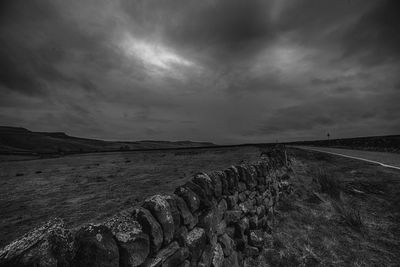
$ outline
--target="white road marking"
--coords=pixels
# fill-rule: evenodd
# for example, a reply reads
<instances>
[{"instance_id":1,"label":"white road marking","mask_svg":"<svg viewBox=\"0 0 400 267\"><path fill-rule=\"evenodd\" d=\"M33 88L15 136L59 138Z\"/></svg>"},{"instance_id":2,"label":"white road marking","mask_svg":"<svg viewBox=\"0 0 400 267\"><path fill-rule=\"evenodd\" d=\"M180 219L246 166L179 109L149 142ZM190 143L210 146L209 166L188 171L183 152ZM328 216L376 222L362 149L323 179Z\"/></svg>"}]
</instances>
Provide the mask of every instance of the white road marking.
<instances>
[{"instance_id":1,"label":"white road marking","mask_svg":"<svg viewBox=\"0 0 400 267\"><path fill-rule=\"evenodd\" d=\"M400 167L390 165L386 164L376 161L362 158L356 157L351 156L338 153L333 152L329 152L317 149L306 147L297 147L303 149L316 151L319 152L331 154L340 156L350 158L359 160L368 162L377 164L384 167L398 169L396 170L400 170Z\"/></svg>"}]
</instances>

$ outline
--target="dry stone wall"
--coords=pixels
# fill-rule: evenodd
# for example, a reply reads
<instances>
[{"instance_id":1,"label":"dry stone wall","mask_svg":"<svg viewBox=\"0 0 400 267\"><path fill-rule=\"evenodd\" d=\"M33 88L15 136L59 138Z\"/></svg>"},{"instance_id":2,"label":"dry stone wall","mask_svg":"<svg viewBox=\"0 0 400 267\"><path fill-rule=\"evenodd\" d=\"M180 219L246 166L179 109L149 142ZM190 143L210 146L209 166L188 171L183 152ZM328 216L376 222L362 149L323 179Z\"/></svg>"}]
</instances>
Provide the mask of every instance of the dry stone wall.
<instances>
[{"instance_id":1,"label":"dry stone wall","mask_svg":"<svg viewBox=\"0 0 400 267\"><path fill-rule=\"evenodd\" d=\"M155 195L148 198L139 206L121 212L101 224L89 224L78 229L66 229L61 219L53 219L10 244L0 251L0 266L71 267L109 267L142 266L157 267L198 266L231 267L242 266L248 259L259 255L271 231L275 207L280 198L291 192L290 180L291 170L284 150L271 150L263 159L254 164L233 166L225 170L208 173L198 173L187 183L177 188L172 195Z\"/></svg>"}]
</instances>

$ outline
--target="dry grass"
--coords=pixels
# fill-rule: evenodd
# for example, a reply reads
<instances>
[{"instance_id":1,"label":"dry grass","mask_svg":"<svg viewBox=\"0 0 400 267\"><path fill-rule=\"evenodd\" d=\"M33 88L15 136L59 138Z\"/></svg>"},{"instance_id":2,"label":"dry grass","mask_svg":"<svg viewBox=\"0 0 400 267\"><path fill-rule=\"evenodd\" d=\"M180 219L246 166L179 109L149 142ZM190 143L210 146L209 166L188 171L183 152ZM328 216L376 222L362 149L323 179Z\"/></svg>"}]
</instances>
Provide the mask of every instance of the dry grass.
<instances>
[{"instance_id":1,"label":"dry grass","mask_svg":"<svg viewBox=\"0 0 400 267\"><path fill-rule=\"evenodd\" d=\"M332 198L332 205L335 209L343 223L359 231L360 231L363 224L361 213L359 208L355 207L344 202L342 195L342 190L344 189L337 177L328 172L324 169L320 168L316 168L316 169L312 171L313 175L313 182L317 183L319 187L321 192L326 194Z\"/></svg>"},{"instance_id":2,"label":"dry grass","mask_svg":"<svg viewBox=\"0 0 400 267\"><path fill-rule=\"evenodd\" d=\"M347 225L360 232L363 225L363 222L360 210L359 208L349 206L345 204L341 203L336 203L334 206L339 215L342 222Z\"/></svg>"},{"instance_id":3,"label":"dry grass","mask_svg":"<svg viewBox=\"0 0 400 267\"><path fill-rule=\"evenodd\" d=\"M339 199L340 197L341 189L341 185L338 178L329 173L325 170L322 168L318 168L316 169L311 171L311 174L314 182L316 182L319 186L322 193L325 193L335 199Z\"/></svg>"},{"instance_id":4,"label":"dry grass","mask_svg":"<svg viewBox=\"0 0 400 267\"><path fill-rule=\"evenodd\" d=\"M400 172L357 161L350 161L344 158L323 155L297 150L292 152L296 158L294 165L296 176L292 181L294 185L294 193L288 198L278 205L272 235L273 240L271 246L267 247L263 254L265 260L269 265L264 264L260 261L261 266L400 266L400 210L398 204L400 200ZM380 190L371 190L376 187Z\"/></svg>"}]
</instances>

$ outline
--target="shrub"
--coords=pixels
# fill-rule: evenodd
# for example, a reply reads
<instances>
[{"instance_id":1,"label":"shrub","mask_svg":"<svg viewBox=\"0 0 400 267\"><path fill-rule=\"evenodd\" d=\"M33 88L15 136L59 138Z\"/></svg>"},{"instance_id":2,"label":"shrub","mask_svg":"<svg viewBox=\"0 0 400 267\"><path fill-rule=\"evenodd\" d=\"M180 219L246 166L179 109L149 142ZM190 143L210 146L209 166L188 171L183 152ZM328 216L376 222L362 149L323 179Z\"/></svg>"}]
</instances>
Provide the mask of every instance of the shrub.
<instances>
[{"instance_id":1,"label":"shrub","mask_svg":"<svg viewBox=\"0 0 400 267\"><path fill-rule=\"evenodd\" d=\"M363 225L363 223L360 211L358 208L343 206L345 205L336 204L335 207L340 216L340 217L345 224L357 230L360 230Z\"/></svg>"},{"instance_id":2,"label":"shrub","mask_svg":"<svg viewBox=\"0 0 400 267\"><path fill-rule=\"evenodd\" d=\"M336 199L340 199L341 186L338 179L335 177L329 174L324 170L320 168L318 169L317 169L313 175L313 181L314 181L318 184L319 184L321 192L325 193Z\"/></svg>"},{"instance_id":3,"label":"shrub","mask_svg":"<svg viewBox=\"0 0 400 267\"><path fill-rule=\"evenodd\" d=\"M358 229L363 225L361 215L359 210L353 209L346 209L345 208L344 213L341 214L342 218L346 224L354 228L356 228Z\"/></svg>"}]
</instances>

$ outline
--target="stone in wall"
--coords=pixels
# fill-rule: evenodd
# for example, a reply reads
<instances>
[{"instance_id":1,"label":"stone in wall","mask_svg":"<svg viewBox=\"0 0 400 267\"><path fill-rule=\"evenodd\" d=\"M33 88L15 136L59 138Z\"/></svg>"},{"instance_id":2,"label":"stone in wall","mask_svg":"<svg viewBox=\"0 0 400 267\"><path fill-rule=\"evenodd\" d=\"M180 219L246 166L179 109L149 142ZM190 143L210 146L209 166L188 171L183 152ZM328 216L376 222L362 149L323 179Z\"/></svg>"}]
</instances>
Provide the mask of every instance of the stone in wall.
<instances>
[{"instance_id":1,"label":"stone in wall","mask_svg":"<svg viewBox=\"0 0 400 267\"><path fill-rule=\"evenodd\" d=\"M256 200L256 205L257 205L259 206L263 204L263 200L264 200L262 196L262 195L257 195ZM265 189L263 190L259 190L260 194L262 194L263 191L265 191Z\"/></svg>"},{"instance_id":2,"label":"stone in wall","mask_svg":"<svg viewBox=\"0 0 400 267\"><path fill-rule=\"evenodd\" d=\"M120 263L120 267L131 267L138 266L144 262L148 256L150 251L150 245L149 236L143 232L142 226L137 221L133 219L131 212L123 212L116 215L107 220L104 225L110 229L116 239L119 250Z\"/></svg>"},{"instance_id":3,"label":"stone in wall","mask_svg":"<svg viewBox=\"0 0 400 267\"><path fill-rule=\"evenodd\" d=\"M69 266L68 262L71 260L73 251L73 240L70 232L65 229L63 219L56 218L47 222L41 226L34 229L5 247L0 252L0 266L37 266L44 267Z\"/></svg>"},{"instance_id":4,"label":"stone in wall","mask_svg":"<svg viewBox=\"0 0 400 267\"><path fill-rule=\"evenodd\" d=\"M195 193L198 197L200 201L200 206L201 210L205 210L211 208L212 206L211 198L209 198L209 197L202 187L191 181L188 181L182 186L188 188Z\"/></svg>"},{"instance_id":5,"label":"stone in wall","mask_svg":"<svg viewBox=\"0 0 400 267\"><path fill-rule=\"evenodd\" d=\"M247 185L243 182L238 182L238 188L239 192L243 192L247 190Z\"/></svg>"},{"instance_id":6,"label":"stone in wall","mask_svg":"<svg viewBox=\"0 0 400 267\"><path fill-rule=\"evenodd\" d=\"M224 260L222 264L223 267L238 267L240 266L238 258L238 253L235 251L233 251L231 255L228 257L224 258Z\"/></svg>"},{"instance_id":7,"label":"stone in wall","mask_svg":"<svg viewBox=\"0 0 400 267\"><path fill-rule=\"evenodd\" d=\"M186 245L188 248L190 252L191 260L193 264L197 264L198 261L201 256L206 244L207 239L206 236L204 229L197 227L188 233L188 234L186 238Z\"/></svg>"},{"instance_id":8,"label":"stone in wall","mask_svg":"<svg viewBox=\"0 0 400 267\"><path fill-rule=\"evenodd\" d=\"M163 231L163 244L165 245L169 244L172 240L174 235L175 229L174 222L170 206L167 200L166 196L160 195L155 195L148 198L144 201L143 207L150 211L157 220L161 226Z\"/></svg>"},{"instance_id":9,"label":"stone in wall","mask_svg":"<svg viewBox=\"0 0 400 267\"><path fill-rule=\"evenodd\" d=\"M165 198L169 205L170 206L171 212L173 219L175 231L177 231L181 225L182 223L181 214L177 206L175 195L166 195Z\"/></svg>"},{"instance_id":10,"label":"stone in wall","mask_svg":"<svg viewBox=\"0 0 400 267\"><path fill-rule=\"evenodd\" d=\"M185 260L186 261L178 266L179 267L191 267L190 262L191 261Z\"/></svg>"},{"instance_id":11,"label":"stone in wall","mask_svg":"<svg viewBox=\"0 0 400 267\"><path fill-rule=\"evenodd\" d=\"M187 229L193 229L195 225L196 225L198 221L198 217L193 215L190 211L185 201L180 197L176 195L172 195L175 200L176 205L180 214L183 224L189 228Z\"/></svg>"},{"instance_id":12,"label":"stone in wall","mask_svg":"<svg viewBox=\"0 0 400 267\"><path fill-rule=\"evenodd\" d=\"M244 255L248 256L246 257L251 257L258 256L259 254L259 249L256 247L249 245L247 245L244 250Z\"/></svg>"},{"instance_id":13,"label":"stone in wall","mask_svg":"<svg viewBox=\"0 0 400 267\"><path fill-rule=\"evenodd\" d=\"M177 188L176 189L174 193L183 199L185 199L184 200L192 213L196 212L199 209L200 205L200 198L189 188L185 186L181 186Z\"/></svg>"},{"instance_id":14,"label":"stone in wall","mask_svg":"<svg viewBox=\"0 0 400 267\"><path fill-rule=\"evenodd\" d=\"M235 233L236 237L239 237L245 240L246 240L248 231L250 227L249 219L247 217L243 217L240 221L235 224L235 228L236 232Z\"/></svg>"},{"instance_id":15,"label":"stone in wall","mask_svg":"<svg viewBox=\"0 0 400 267\"><path fill-rule=\"evenodd\" d=\"M265 173L264 175L262 164L255 164L251 165L254 169L256 173L256 178L255 178L258 184L261 185L265 185Z\"/></svg>"},{"instance_id":16,"label":"stone in wall","mask_svg":"<svg viewBox=\"0 0 400 267\"><path fill-rule=\"evenodd\" d=\"M214 191L214 197L218 200L220 200L222 197L222 185L221 176L221 172L214 171L214 172L209 173L208 175L210 178L212 182L212 184Z\"/></svg>"},{"instance_id":17,"label":"stone in wall","mask_svg":"<svg viewBox=\"0 0 400 267\"><path fill-rule=\"evenodd\" d=\"M240 210L229 210L225 212L225 220L228 225L232 223L238 222L242 216L242 211Z\"/></svg>"},{"instance_id":18,"label":"stone in wall","mask_svg":"<svg viewBox=\"0 0 400 267\"><path fill-rule=\"evenodd\" d=\"M138 221L142 227L143 232L147 234L149 236L150 244L150 255L153 255L160 249L163 242L163 234L162 229L160 225L157 221L147 209L140 207L138 207L133 210L132 214L136 221Z\"/></svg>"},{"instance_id":19,"label":"stone in wall","mask_svg":"<svg viewBox=\"0 0 400 267\"><path fill-rule=\"evenodd\" d=\"M205 194L205 197L209 200L211 200L214 196L213 184L211 178L205 173L198 173L193 177L192 182L196 184L202 188Z\"/></svg>"},{"instance_id":20,"label":"stone in wall","mask_svg":"<svg viewBox=\"0 0 400 267\"><path fill-rule=\"evenodd\" d=\"M205 233L210 241L212 237L216 235L217 227L219 222L218 219L217 214L217 210L218 209L214 208L200 215L199 221L200 222L196 225L204 229Z\"/></svg>"},{"instance_id":21,"label":"stone in wall","mask_svg":"<svg viewBox=\"0 0 400 267\"><path fill-rule=\"evenodd\" d=\"M213 254L214 245L210 244L207 244L204 249L199 261L197 265L199 267L207 267L211 266L211 265Z\"/></svg>"},{"instance_id":22,"label":"stone in wall","mask_svg":"<svg viewBox=\"0 0 400 267\"><path fill-rule=\"evenodd\" d=\"M213 172L219 176L221 182L222 188L222 195L226 196L229 195L230 195L228 181L226 175L226 173L222 171Z\"/></svg>"},{"instance_id":23,"label":"stone in wall","mask_svg":"<svg viewBox=\"0 0 400 267\"><path fill-rule=\"evenodd\" d=\"M262 248L264 243L264 235L262 230L251 230L249 234L249 243L250 245L258 248Z\"/></svg>"},{"instance_id":24,"label":"stone in wall","mask_svg":"<svg viewBox=\"0 0 400 267\"><path fill-rule=\"evenodd\" d=\"M216 228L216 232L217 236L223 235L226 231L227 225L225 220L220 220L222 221L219 221Z\"/></svg>"},{"instance_id":25,"label":"stone in wall","mask_svg":"<svg viewBox=\"0 0 400 267\"><path fill-rule=\"evenodd\" d=\"M188 231L187 227L183 226L181 226L175 233L174 238L175 242L176 240L180 246L185 246L186 244L186 237L188 233Z\"/></svg>"},{"instance_id":26,"label":"stone in wall","mask_svg":"<svg viewBox=\"0 0 400 267\"><path fill-rule=\"evenodd\" d=\"M243 191L238 194L238 199L239 203L243 203L247 198L247 196L245 192L248 190L244 191Z\"/></svg>"},{"instance_id":27,"label":"stone in wall","mask_svg":"<svg viewBox=\"0 0 400 267\"><path fill-rule=\"evenodd\" d=\"M226 197L227 205L228 205L228 209L235 209L235 208L237 204L239 199L239 195L238 192L233 193L235 194Z\"/></svg>"},{"instance_id":28,"label":"stone in wall","mask_svg":"<svg viewBox=\"0 0 400 267\"><path fill-rule=\"evenodd\" d=\"M247 188L251 190L256 186L256 182L252 174L247 167L243 165L236 166L236 167L239 173L239 181L245 183Z\"/></svg>"},{"instance_id":29,"label":"stone in wall","mask_svg":"<svg viewBox=\"0 0 400 267\"><path fill-rule=\"evenodd\" d=\"M180 248L177 242L172 242L164 248L159 251L155 256L156 257L151 257L146 260L142 265L142 267L157 267L162 265L168 258L176 253Z\"/></svg>"},{"instance_id":30,"label":"stone in wall","mask_svg":"<svg viewBox=\"0 0 400 267\"><path fill-rule=\"evenodd\" d=\"M214 248L212 255L211 266L214 267L221 267L223 263L224 259L224 253L222 248L220 244L218 243L217 243Z\"/></svg>"},{"instance_id":31,"label":"stone in wall","mask_svg":"<svg viewBox=\"0 0 400 267\"><path fill-rule=\"evenodd\" d=\"M221 245L221 247L223 250L225 256L228 257L232 253L234 246L234 242L229 235L225 233L225 234L221 235L223 236L218 237L218 241Z\"/></svg>"},{"instance_id":32,"label":"stone in wall","mask_svg":"<svg viewBox=\"0 0 400 267\"><path fill-rule=\"evenodd\" d=\"M220 200L216 209L216 219L217 221L221 221L224 217L226 210L227 212L228 206L228 205L225 199L221 199L223 200Z\"/></svg>"},{"instance_id":33,"label":"stone in wall","mask_svg":"<svg viewBox=\"0 0 400 267\"><path fill-rule=\"evenodd\" d=\"M257 215L254 215L250 217L249 220L249 229L251 230L258 229L259 227L259 219Z\"/></svg>"},{"instance_id":34,"label":"stone in wall","mask_svg":"<svg viewBox=\"0 0 400 267\"><path fill-rule=\"evenodd\" d=\"M234 191L233 194L238 188L239 178L239 174L238 169L234 166L232 166L228 168L225 172L227 176L229 175L231 180L233 184Z\"/></svg>"},{"instance_id":35,"label":"stone in wall","mask_svg":"<svg viewBox=\"0 0 400 267\"><path fill-rule=\"evenodd\" d=\"M253 207L253 202L251 200L247 199L247 200L240 204L239 205L240 210L246 215L250 213L250 211L253 209L254 205Z\"/></svg>"},{"instance_id":36,"label":"stone in wall","mask_svg":"<svg viewBox=\"0 0 400 267\"><path fill-rule=\"evenodd\" d=\"M184 247L180 248L174 253L174 254L169 257L163 262L162 267L174 267L179 266L185 263L185 261L189 256L189 252L188 248Z\"/></svg>"},{"instance_id":37,"label":"stone in wall","mask_svg":"<svg viewBox=\"0 0 400 267\"><path fill-rule=\"evenodd\" d=\"M73 267L96 267L100 266L105 267L119 267L119 252L118 247L111 230L103 225L97 225L89 224L89 225L82 227L77 233L75 237L76 254L73 260Z\"/></svg>"},{"instance_id":38,"label":"stone in wall","mask_svg":"<svg viewBox=\"0 0 400 267\"><path fill-rule=\"evenodd\" d=\"M230 168L224 171L227 183L227 186L229 194L234 194L234 192L236 192L238 185L238 178L234 170L236 170L235 166Z\"/></svg>"}]
</instances>

